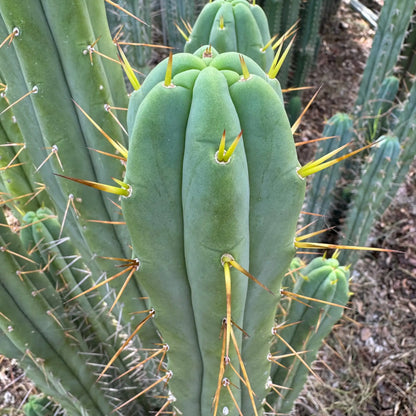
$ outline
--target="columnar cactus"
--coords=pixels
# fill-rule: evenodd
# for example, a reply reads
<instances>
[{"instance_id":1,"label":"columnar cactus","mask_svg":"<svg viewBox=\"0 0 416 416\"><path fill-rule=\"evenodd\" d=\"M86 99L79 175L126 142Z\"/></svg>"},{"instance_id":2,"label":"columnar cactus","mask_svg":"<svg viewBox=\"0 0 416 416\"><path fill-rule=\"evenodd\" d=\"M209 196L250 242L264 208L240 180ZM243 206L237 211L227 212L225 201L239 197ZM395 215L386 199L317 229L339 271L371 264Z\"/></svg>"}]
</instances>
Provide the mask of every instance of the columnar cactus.
<instances>
[{"instance_id":1,"label":"columnar cactus","mask_svg":"<svg viewBox=\"0 0 416 416\"><path fill-rule=\"evenodd\" d=\"M273 59L273 51L269 41L271 41L266 16L261 8L257 5L253 5L244 0L216 0L205 5L194 25L185 45L184 52L193 53L204 45L211 45L220 53L233 51L238 52L250 57L266 71L270 69Z\"/></svg>"},{"instance_id":2,"label":"columnar cactus","mask_svg":"<svg viewBox=\"0 0 416 416\"><path fill-rule=\"evenodd\" d=\"M348 283L349 275L349 270L339 264L336 256L328 259L321 257L313 259L307 266L296 273L297 279L291 294L291 301L284 314L279 317L274 332L278 341L273 345L274 353L270 357L275 363L272 369L271 384L284 387L280 392L279 396L273 395L269 398L270 402L277 401L277 411L283 413L290 412L294 401L299 394L308 374L312 371L310 367L315 358L324 338L328 335L334 325L341 317L349 297Z\"/></svg>"},{"instance_id":3,"label":"columnar cactus","mask_svg":"<svg viewBox=\"0 0 416 416\"><path fill-rule=\"evenodd\" d=\"M226 388L220 386L227 379L242 388L233 392L236 403L249 415L261 411L261 402L267 393L265 386L270 367L267 357L281 280L294 254L295 227L304 196L304 180L297 174L298 164L292 135L277 81L269 79L255 62L245 56L242 66L238 53L207 54L204 47L199 55L179 54L173 57L172 67L166 60L154 69L138 92L131 97L128 117L129 121L130 145L125 181L129 185L130 195L122 200L123 212L132 237L133 250L140 262L138 276L149 295L155 311L155 321L168 347L168 369L173 373L169 384L176 401L175 406L184 414L211 415L213 404L225 414L237 414L236 406ZM263 283L275 296L240 274L236 267L231 268L231 291L224 274L235 261ZM223 136L227 149L242 132L242 138L231 156L224 149ZM245 386L231 368L240 369L244 380L243 364L249 377ZM227 329L223 335L227 341L226 364L222 365L224 358L223 341L219 339L224 324ZM230 330L235 334L235 346L228 346ZM239 328L243 328L251 336L243 341ZM187 339L187 348L179 347L183 339ZM201 378L202 384L196 384L194 380Z\"/></svg>"},{"instance_id":4,"label":"columnar cactus","mask_svg":"<svg viewBox=\"0 0 416 416\"><path fill-rule=\"evenodd\" d=\"M322 215L324 217L314 217L314 223L308 229L309 233L327 227L327 217L329 217L333 206L333 194L336 188L337 183L341 176L341 171L342 167L335 165L314 175L311 180L308 196L304 210L309 213ZM347 113L337 113L329 119L325 125L323 132L323 137L329 137L329 139L320 143L316 152L316 156L320 157L334 150L339 147L347 144L353 138L353 120Z\"/></svg>"},{"instance_id":5,"label":"columnar cactus","mask_svg":"<svg viewBox=\"0 0 416 416\"><path fill-rule=\"evenodd\" d=\"M397 137L393 136L381 136L376 149L372 152L370 161L366 165L365 170L361 176L361 180L355 189L351 203L351 207L346 218L342 233L344 234L343 243L361 246L365 244L369 235L375 220L385 211L390 202L386 197L386 192L389 188L393 178L398 169L398 159L400 151L400 145ZM357 258L357 253L342 252L339 259L345 264L348 262L354 263Z\"/></svg>"},{"instance_id":6,"label":"columnar cactus","mask_svg":"<svg viewBox=\"0 0 416 416\"><path fill-rule=\"evenodd\" d=\"M282 280L297 248L308 246L294 234L305 191L305 177L337 160L327 161L331 154L300 168L296 155L293 132L285 112L280 84L275 78L279 64L273 62L268 75L252 58L233 52L218 53L213 47L202 46L194 55L182 52L160 63L131 97L126 118L127 95L117 56L106 22L102 0L81 0L64 4L53 0L32 0L23 6L11 0L0 0L0 57L1 122L6 134L0 136L3 144L26 143L21 154L4 150L2 189L14 198L23 192L33 194L32 165L50 199L37 199L32 212L23 204L15 207L22 225L20 241L0 215L0 352L20 359L30 377L72 416L163 414L170 411L185 415L262 415L277 379L270 348L278 336L275 317L282 290ZM299 284L293 288L294 296L316 296L336 303L342 275L336 281L319 272L324 281L317 290ZM258 24L259 9L242 0L213 2L208 7L233 7L236 14ZM309 347L314 352L337 315L323 302L323 319ZM287 410L305 375L293 364L293 372L282 377L292 390L282 407ZM31 167L20 165L22 176L12 177L9 162L27 157ZM175 12L191 3L171 0L169 12ZM110 199L78 182L118 194ZM316 327L317 308L303 320ZM115 272L108 259L119 261L124 270ZM333 258L325 271L339 275ZM126 400L121 386L136 388ZM129 140L124 138L122 126L127 122ZM295 333L311 334L301 324ZM296 350L301 341L297 334L293 339ZM121 371L132 379L123 383ZM121 188L108 186L113 178ZM269 32L261 26L261 40ZM84 359L98 353L100 360ZM225 12L219 28L227 24ZM95 333L90 338L84 324ZM150 400L150 391L160 400ZM37 209L44 202L51 205Z\"/></svg>"},{"instance_id":7,"label":"columnar cactus","mask_svg":"<svg viewBox=\"0 0 416 416\"><path fill-rule=\"evenodd\" d=\"M372 99L379 89L385 77L393 74L395 66L398 61L400 53L407 29L415 8L416 4L415 0L405 0L399 2L387 1L382 8L378 22L377 29L370 54L366 66L360 86L358 97L356 103L356 111L359 116L365 115L368 111L368 107L371 106Z\"/></svg>"}]
</instances>

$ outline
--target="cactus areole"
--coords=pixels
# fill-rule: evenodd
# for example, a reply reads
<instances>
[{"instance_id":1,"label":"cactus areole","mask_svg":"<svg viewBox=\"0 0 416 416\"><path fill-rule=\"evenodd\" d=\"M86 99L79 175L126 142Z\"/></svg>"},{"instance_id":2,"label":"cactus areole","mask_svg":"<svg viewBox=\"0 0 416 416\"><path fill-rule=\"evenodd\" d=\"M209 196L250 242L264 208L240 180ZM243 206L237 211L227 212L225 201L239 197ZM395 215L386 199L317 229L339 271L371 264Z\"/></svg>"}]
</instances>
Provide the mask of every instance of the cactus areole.
<instances>
[{"instance_id":1,"label":"cactus areole","mask_svg":"<svg viewBox=\"0 0 416 416\"><path fill-rule=\"evenodd\" d=\"M280 87L277 79L270 79L252 59L233 52L220 54L204 46L193 55L182 53L162 62L151 72L142 86L130 99L128 118L130 141L125 181L130 187L130 196L122 198L123 212L132 238L133 254L140 262L138 276L149 296L150 305L155 311L155 322L164 341L169 345L168 360L170 399L176 409L184 415L213 415L262 414L262 401L268 394L266 385L270 370L269 353L275 314L282 277L295 253L294 241L296 225L304 197L305 183L297 173L299 165L290 126L284 108ZM243 271L247 271L259 281L247 278Z\"/></svg>"}]
</instances>

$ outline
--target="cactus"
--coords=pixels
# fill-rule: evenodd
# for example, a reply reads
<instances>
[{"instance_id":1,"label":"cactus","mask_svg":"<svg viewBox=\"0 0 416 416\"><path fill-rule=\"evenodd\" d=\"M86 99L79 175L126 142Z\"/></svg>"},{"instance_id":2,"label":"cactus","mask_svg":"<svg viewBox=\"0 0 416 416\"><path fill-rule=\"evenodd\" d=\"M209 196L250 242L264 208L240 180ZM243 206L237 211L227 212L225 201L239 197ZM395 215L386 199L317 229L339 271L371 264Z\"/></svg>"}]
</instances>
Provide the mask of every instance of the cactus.
<instances>
[{"instance_id":1,"label":"cactus","mask_svg":"<svg viewBox=\"0 0 416 416\"><path fill-rule=\"evenodd\" d=\"M185 52L193 53L203 45L210 45L216 49L219 53L234 51L238 52L250 57L266 71L270 69L273 59L273 51L269 41L271 41L267 23L267 19L263 11L259 6L250 4L245 0L216 0L207 4L201 12L196 21L188 38L184 48Z\"/></svg>"},{"instance_id":2,"label":"cactus","mask_svg":"<svg viewBox=\"0 0 416 416\"><path fill-rule=\"evenodd\" d=\"M379 137L383 134L386 134L388 129L389 124L388 121L391 110L392 111L394 102L399 88L399 79L393 75L384 79L374 100L371 104L370 110L368 115L366 115L368 130L367 134L360 133L367 137L367 141L374 141L375 138ZM373 117L374 119L372 124L368 124L368 119Z\"/></svg>"},{"instance_id":3,"label":"cactus","mask_svg":"<svg viewBox=\"0 0 416 416\"><path fill-rule=\"evenodd\" d=\"M293 241L296 221L302 203L304 183L296 173L297 162L293 140L277 87L252 60L244 57L250 74L243 73L238 53L216 54L213 49L211 57L201 58L181 53L173 57L172 79L164 82L168 62L164 61L151 73L139 91L132 96L129 111L131 141L125 180L131 188L131 195L122 201L123 210L132 238L134 252L142 263L138 273L156 311L155 321L169 346L168 367L174 373L169 386L177 400L176 405L185 414L209 414L218 383L218 371L221 361L222 341L218 339L223 318L227 316L224 272L221 262L222 255L233 256L242 267L247 268L269 288L278 293L281 278L294 254ZM237 334L238 347L259 401L266 394L264 370L270 365L266 360L269 336L278 299L255 285L249 285L233 268L231 309L233 322L250 333L266 329L265 335L241 342L241 334ZM224 129L228 141L243 131L243 144L238 145L228 163L215 161ZM217 408L234 408L231 398L222 392ZM283 224L276 220L273 225L259 220L270 215L286 218ZM228 367L221 376L229 378L234 385L241 383ZM174 347L185 335L189 343L186 352ZM201 396L200 387L193 382L194 378L202 377L202 403L188 398ZM176 322L181 322L187 333L171 332ZM238 355L230 350L230 363L239 368ZM285 205L277 197L284 188L288 192ZM263 118L251 117L254 105L263 114ZM251 312L260 303L265 306L265 313ZM270 170L257 162L259 158L267 160L266 166L275 166ZM182 309L173 312L169 305L181 303ZM267 181L273 188L260 186L258 181ZM272 246L274 251L269 261L264 260ZM284 180L277 180L285 171ZM257 361L251 354L256 351ZM168 279L173 285L166 287ZM258 140L264 143L259 149ZM166 110L159 108L163 102ZM163 230L170 230L167 236Z\"/></svg>"},{"instance_id":4,"label":"cactus","mask_svg":"<svg viewBox=\"0 0 416 416\"><path fill-rule=\"evenodd\" d=\"M347 268L341 266L335 256L329 259L320 257L313 260L304 268L297 273L297 277L289 305L284 314L278 317L274 332L278 341L272 346L276 356L272 354L270 359L275 363L272 369L270 385L283 387L279 391L279 395L273 395L269 398L269 402L277 401L276 411L283 413L290 412L294 401L299 394L308 374L312 371L310 367L315 359L322 342L342 315L349 298L348 284L349 272Z\"/></svg>"},{"instance_id":5,"label":"cactus","mask_svg":"<svg viewBox=\"0 0 416 416\"><path fill-rule=\"evenodd\" d=\"M377 30L373 42L370 54L363 75L356 102L356 113L358 117L367 114L369 110L368 106L372 104L372 99L379 89L385 77L391 75L399 58L400 53L409 23L416 5L415 0L405 0L400 2L388 1L383 6L378 21Z\"/></svg>"},{"instance_id":6,"label":"cactus","mask_svg":"<svg viewBox=\"0 0 416 416\"><path fill-rule=\"evenodd\" d=\"M284 107L279 81L264 71L252 58L233 52L220 53L203 45L194 55L183 52L161 62L131 96L126 117L127 96L119 61L105 18L105 9L102 0L84 0L64 5L51 0L32 0L23 7L10 0L0 0L0 52L0 87L9 104L0 112L0 121L6 126L13 114L25 149L17 157L29 160L29 173L33 166L49 197L44 199L47 205L29 213L29 207L15 209L22 225L19 238L0 217L0 352L19 359L30 378L70 416L162 414L167 411L187 415L264 415L264 401L270 398L269 374L275 377L270 356L277 307L283 278L297 248L308 246L294 234L304 196L305 177L324 167L322 158L301 168L297 160L292 131ZM322 307L328 312L310 347L314 351L336 315L329 305ZM196 4L169 1L163 13L184 17ZM287 379L294 391L288 398L288 404L301 388L303 375L296 368ZM330 302L337 295L338 283L320 289ZM18 196L26 189L18 185L9 191L3 174L2 188ZM9 145L16 141L5 127L2 141ZM115 272L109 258L121 262L125 270ZM29 190L34 193L32 176L23 171ZM123 136L123 127L127 122L128 140ZM108 198L98 189L117 194ZM7 176L15 168L4 164ZM316 323L317 308L309 316ZM235 6L247 7L246 2L236 1ZM128 62L121 65L132 75ZM17 156L9 151L6 162ZM109 185L113 177L119 187ZM299 333L310 333L300 325ZM301 295L303 287L293 291Z\"/></svg>"},{"instance_id":7,"label":"cactus","mask_svg":"<svg viewBox=\"0 0 416 416\"><path fill-rule=\"evenodd\" d=\"M321 18L323 0L309 0L301 11L300 16L300 34L295 46L293 66L295 69L293 78L291 80L291 86L299 87L304 85L307 75L316 60L320 44L320 38L319 33Z\"/></svg>"},{"instance_id":8,"label":"cactus","mask_svg":"<svg viewBox=\"0 0 416 416\"><path fill-rule=\"evenodd\" d=\"M2 228L0 258L2 266L0 273L1 290L0 309L0 326L3 334L0 340L0 345L3 345L3 338L7 338L6 344L8 350L13 349L15 354L11 358L21 359L25 358L28 363L27 370L28 374L43 391L55 397L74 415L80 414L108 415L112 409L81 355L78 350L83 348L82 344L73 345L73 339L69 336L72 325L61 317L60 322L55 318L53 312L59 305L55 290L46 282L46 277L36 271L28 260L13 254L24 252L17 237L3 226L6 222L2 212L0 212L0 221ZM16 276L16 270L25 272L32 271L29 280L25 275ZM41 285L42 290L36 290L35 284Z\"/></svg>"},{"instance_id":9,"label":"cactus","mask_svg":"<svg viewBox=\"0 0 416 416\"><path fill-rule=\"evenodd\" d=\"M331 211L334 205L332 197L341 176L340 165L335 165L313 176L311 181L305 208L304 210L309 213L322 215L324 217L313 217L315 222L308 229L310 233L321 229L328 225L327 222L331 215ZM353 123L352 119L348 114L342 113L336 113L326 124L323 133L323 137L333 137L324 141L319 146L315 156L320 157L332 151L338 147L346 145L353 138Z\"/></svg>"},{"instance_id":10,"label":"cactus","mask_svg":"<svg viewBox=\"0 0 416 416\"><path fill-rule=\"evenodd\" d=\"M351 208L348 213L343 229L344 237L342 243L352 245L363 246L366 242L376 218L378 219L385 210L390 202L386 200L385 196L394 175L397 171L398 165L397 165L400 149L398 138L394 136L382 136L378 141L377 149L372 152L370 161L366 165L366 169L361 176L361 181L354 191L355 193L351 202ZM340 256L340 260L343 264L350 263L355 263L358 257L357 253L352 253L344 251Z\"/></svg>"},{"instance_id":11,"label":"cactus","mask_svg":"<svg viewBox=\"0 0 416 416\"><path fill-rule=\"evenodd\" d=\"M182 50L185 42L181 33L177 30L176 25L181 25L182 22L189 23L195 20L202 6L205 2L204 0L160 0L160 5L158 9L161 16L161 24L164 41L164 43L172 47L177 51Z\"/></svg>"},{"instance_id":12,"label":"cactus","mask_svg":"<svg viewBox=\"0 0 416 416\"><path fill-rule=\"evenodd\" d=\"M61 178L53 173L82 177L94 181L110 182L112 177L121 177L124 166L118 161L93 150L109 153L113 148L74 103L73 99L115 142L125 143L122 130L106 109L108 105L114 106L114 99L119 107L127 103L126 92L120 65L94 55L94 48L105 54L116 56L107 25L101 23L105 14L104 5L99 2L80 2L67 7L55 9L55 2L41 2L37 0L22 8L9 1L0 1L0 36L4 38L17 31L11 46L0 48L0 71L7 88L5 95L11 104L29 92L31 96L21 101L13 107L14 115L25 141L26 149L48 193L53 196L54 209L61 221L65 219L66 231L80 251L87 266L97 280L102 273L115 274L112 263L101 258L110 254L114 257L129 258L129 237L123 225L112 225L122 219L118 208L110 198L103 198L100 193ZM147 309L145 302L136 300L144 297L133 279L129 288L131 297L123 297L124 306L121 310L125 324L137 325L141 318L132 314L137 311ZM118 293L123 285L123 280L113 280L112 285ZM78 16L74 25L65 20L68 15ZM41 65L32 65L34 53ZM114 112L123 122L126 115ZM106 227L92 220L108 222ZM94 20L89 20L89 13L93 14ZM32 25L33 20L37 22L36 27ZM66 42L69 35L72 42ZM99 37L97 44L91 47ZM55 70L62 67L62 71Z\"/></svg>"},{"instance_id":13,"label":"cactus","mask_svg":"<svg viewBox=\"0 0 416 416\"><path fill-rule=\"evenodd\" d=\"M137 1L127 0L121 0L116 3L117 6L127 10L130 14L125 13L117 8L112 4L107 3L106 8L108 21L111 31L115 34L121 30L125 35L122 40L127 44L123 46L123 50L131 65L139 71L146 74L149 72L152 55L152 50L150 46L152 43L152 6L151 2L141 0ZM140 16L140 23L131 16ZM139 48L140 44L148 44L149 47Z\"/></svg>"}]
</instances>

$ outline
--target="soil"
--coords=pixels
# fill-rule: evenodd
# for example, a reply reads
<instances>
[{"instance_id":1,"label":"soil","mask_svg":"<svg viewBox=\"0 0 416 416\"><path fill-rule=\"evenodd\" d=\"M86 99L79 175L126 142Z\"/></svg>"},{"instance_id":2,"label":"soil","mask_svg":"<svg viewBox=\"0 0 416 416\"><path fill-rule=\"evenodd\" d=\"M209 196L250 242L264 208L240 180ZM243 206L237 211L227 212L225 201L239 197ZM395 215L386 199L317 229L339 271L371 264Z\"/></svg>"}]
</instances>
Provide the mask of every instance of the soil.
<instances>
[{"instance_id":1,"label":"soil","mask_svg":"<svg viewBox=\"0 0 416 416\"><path fill-rule=\"evenodd\" d=\"M349 307L342 320L325 343L314 366L315 370L324 382L320 383L311 376L293 411L296 416L316 415L345 416L416 416L416 179L414 168L390 207L375 227L371 240L372 245L402 251L402 254L384 253L368 255L359 262L352 273L351 288L353 294ZM319 95L303 119L297 140L306 140L320 137L324 122L337 112L351 112L357 93L361 76L371 45L374 32L359 14L343 3L338 12L324 28L318 63L306 83L316 89L304 94L305 104L317 88L322 85ZM19 416L22 404L35 390L14 362L0 356L0 415ZM314 146L302 146L301 160L306 161L313 157ZM381 1L369 0L364 3L375 11L380 9Z\"/></svg>"}]
</instances>

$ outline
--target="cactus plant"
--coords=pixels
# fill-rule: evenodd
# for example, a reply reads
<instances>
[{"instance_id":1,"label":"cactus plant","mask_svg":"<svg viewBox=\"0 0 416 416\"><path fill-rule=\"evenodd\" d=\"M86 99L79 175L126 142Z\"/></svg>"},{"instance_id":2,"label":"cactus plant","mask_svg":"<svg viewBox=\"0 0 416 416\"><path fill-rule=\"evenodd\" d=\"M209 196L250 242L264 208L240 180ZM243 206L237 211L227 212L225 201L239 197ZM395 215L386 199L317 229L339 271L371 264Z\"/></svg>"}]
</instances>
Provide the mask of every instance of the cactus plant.
<instances>
[{"instance_id":1,"label":"cactus plant","mask_svg":"<svg viewBox=\"0 0 416 416\"><path fill-rule=\"evenodd\" d=\"M334 204L332 198L341 175L340 165L335 165L323 171L319 172L311 178L310 187L305 207L305 211L309 213L322 215L323 217L314 218L314 222L308 229L311 233L326 227ZM337 113L329 119L325 125L323 132L323 137L329 137L330 139L321 142L316 152L316 156L319 157L328 153L340 146L346 145L353 138L353 120L347 113Z\"/></svg>"},{"instance_id":2,"label":"cactus plant","mask_svg":"<svg viewBox=\"0 0 416 416\"><path fill-rule=\"evenodd\" d=\"M254 60L266 71L270 69L274 56L272 48L270 44L271 41L266 16L261 8L257 5L253 5L244 0L216 0L207 4L200 13L185 44L184 51L186 52L193 53L202 46L207 45L211 45L220 53L232 51L238 52L250 57Z\"/></svg>"},{"instance_id":3,"label":"cactus plant","mask_svg":"<svg viewBox=\"0 0 416 416\"><path fill-rule=\"evenodd\" d=\"M348 269L339 265L336 255L328 259L321 257L316 258L298 272L290 303L283 314L278 319L274 330L277 340L273 347L276 355L270 359L276 362L272 370L271 384L285 387L279 391L279 396L274 395L269 398L270 403L277 399L277 411L283 413L290 412L294 401L299 394L308 374L312 371L310 367L315 358L322 341L328 334L334 325L341 317L349 297L348 283L349 275Z\"/></svg>"},{"instance_id":4,"label":"cactus plant","mask_svg":"<svg viewBox=\"0 0 416 416\"><path fill-rule=\"evenodd\" d=\"M0 114L1 123L12 111L26 146L24 154L35 168L50 197L49 206L30 213L17 211L23 226L18 237L0 217L1 300L0 305L0 351L20 359L29 376L70 415L145 414L171 412L188 415L262 415L271 386L267 384L272 365L269 355L282 280L297 247L305 247L294 234L305 191L305 177L327 165L320 159L301 168L297 160L292 130L285 112L280 84L252 59L234 52L221 53L204 45L193 54L181 53L161 62L131 96L126 117L127 95L116 52L106 23L104 5L100 0L85 0L63 5L50 0L33 0L22 8L10 0L0 0L0 35L5 41L0 49L1 87L10 104ZM122 262L125 269L116 273L109 259ZM96 190L106 190L117 195L108 198ZM120 125L127 123L128 141ZM327 301L335 296L330 285ZM69 261L80 256L78 267ZM8 133L4 143L14 143ZM108 185L114 177L119 187ZM89 338L84 324L94 332ZM290 386L298 391L301 381ZM98 353L96 360L83 359ZM332 325L324 323L323 333ZM126 400L125 390L132 388Z\"/></svg>"},{"instance_id":5,"label":"cactus plant","mask_svg":"<svg viewBox=\"0 0 416 416\"><path fill-rule=\"evenodd\" d=\"M372 102L372 98L377 92L386 76L393 75L393 71L398 60L407 29L416 5L415 0L407 0L399 2L386 2L382 8L378 21L377 30L374 38L373 43L360 86L358 96L356 102L356 112L359 117L368 113L368 107Z\"/></svg>"},{"instance_id":6,"label":"cactus plant","mask_svg":"<svg viewBox=\"0 0 416 416\"><path fill-rule=\"evenodd\" d=\"M379 138L376 150L372 152L371 159L366 165L366 169L361 176L361 180L355 191L343 230L343 244L364 245L366 242L376 218L380 218L380 214L384 212L390 202L385 198L387 190L398 167L397 163L400 151L400 145L397 137L393 136L383 136ZM355 263L358 257L357 253L351 253L343 252L340 256L340 260L344 265L348 262Z\"/></svg>"},{"instance_id":7,"label":"cactus plant","mask_svg":"<svg viewBox=\"0 0 416 416\"><path fill-rule=\"evenodd\" d=\"M186 414L209 414L218 385L218 371L222 358L222 343L219 339L222 319L227 316L226 306L231 306L233 322L250 333L261 328L264 335L241 342L241 334L237 334L238 347L257 396L255 410L250 403L251 413L260 407L266 381L268 340L278 299L241 278L236 269L232 271L232 297L227 303L222 255L232 256L242 267L247 268L270 289L278 293L280 280L294 253L293 243L296 221L302 203L304 183L296 173L297 161L290 128L276 84L249 58L244 58L250 74L244 73L237 53L216 54L214 49L211 56L203 58L186 54L173 56L172 79L164 81L169 62L164 61L151 73L141 88L131 99L129 114L131 139L125 181L131 187L131 195L122 201L124 215L132 236L133 250L143 263L138 272L156 310L155 320L170 348L169 367L173 373L171 389L177 400L178 408ZM243 138L228 162L217 160L223 130L228 142L242 130ZM169 332L179 320L188 331L188 351L176 351L177 338L186 335ZM190 400L188 395L201 396L200 392L190 393L199 387L187 375L202 373L202 402ZM181 303L182 309L173 313L166 301L166 284L168 278L176 290L168 289L172 304ZM224 391L216 404L218 408L234 408L231 397ZM228 365L221 378L228 377L234 385L241 383ZM284 224L277 221L272 224L259 220L272 214L285 218ZM239 367L238 353L229 351L232 366ZM260 119L251 117L254 105L265 115ZM251 312L260 303L268 306L263 314ZM282 204L277 197L285 189L287 193L286 203ZM186 305L182 295L187 292L192 292ZM275 190L258 185L266 180ZM268 160L264 167L256 162L259 158ZM257 143L260 137L263 143L260 154ZM159 259L171 259L167 265ZM283 181L276 180L285 172ZM166 111L159 109L163 101ZM253 360L254 350L259 359ZM162 231L155 232L155 225ZM272 246L273 253L267 254ZM289 219L289 211L294 215Z\"/></svg>"}]
</instances>

